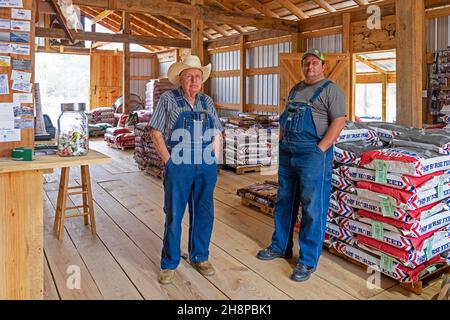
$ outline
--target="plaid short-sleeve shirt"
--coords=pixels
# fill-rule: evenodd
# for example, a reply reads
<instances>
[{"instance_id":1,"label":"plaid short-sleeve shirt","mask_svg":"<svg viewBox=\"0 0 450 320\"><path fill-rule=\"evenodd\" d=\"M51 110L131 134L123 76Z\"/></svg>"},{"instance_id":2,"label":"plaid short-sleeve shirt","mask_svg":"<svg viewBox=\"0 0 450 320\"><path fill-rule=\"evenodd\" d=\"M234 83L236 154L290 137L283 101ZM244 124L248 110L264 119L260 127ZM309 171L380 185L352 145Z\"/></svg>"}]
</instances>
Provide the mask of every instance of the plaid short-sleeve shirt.
<instances>
[{"instance_id":1,"label":"plaid short-sleeve shirt","mask_svg":"<svg viewBox=\"0 0 450 320\"><path fill-rule=\"evenodd\" d=\"M187 111L198 111L207 112L213 120L214 128L222 132L224 127L221 124L211 97L202 93L198 93L195 98L194 106L192 109L181 88L176 89L184 98L186 102L183 108L178 107L173 90L165 92L160 98L155 111L149 123L150 127L161 132L166 142L168 141L173 127L181 113ZM205 99L205 108L204 108L200 98L202 94Z\"/></svg>"}]
</instances>

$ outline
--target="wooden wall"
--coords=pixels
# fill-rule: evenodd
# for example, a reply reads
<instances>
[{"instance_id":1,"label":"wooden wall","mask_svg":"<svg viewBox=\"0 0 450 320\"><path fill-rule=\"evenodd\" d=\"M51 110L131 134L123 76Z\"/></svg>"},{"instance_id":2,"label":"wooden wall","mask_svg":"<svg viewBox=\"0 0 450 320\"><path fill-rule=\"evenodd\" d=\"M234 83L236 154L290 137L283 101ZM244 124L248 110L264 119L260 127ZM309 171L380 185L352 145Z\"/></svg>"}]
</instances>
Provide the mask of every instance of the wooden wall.
<instances>
[{"instance_id":1,"label":"wooden wall","mask_svg":"<svg viewBox=\"0 0 450 320\"><path fill-rule=\"evenodd\" d=\"M30 45L30 55L5 54L1 52L0 56L9 56L13 59L26 59L32 61L32 70L27 70L27 72L32 72L31 83L34 83L34 33L35 35L34 27L35 1L31 0L23 0L23 8L25 9L32 10L31 24L31 28L28 45ZM12 149L19 146L28 147L32 147L34 144L34 128L29 128L25 129L21 129L21 141L13 142L0 142L0 157L5 157L10 155ZM11 66L7 67L0 67L0 74L8 74L9 84L9 94L4 94L0 95L0 103L13 103L13 93L20 93L17 91L13 91L11 78L12 68ZM0 18L11 19L11 8L0 8ZM23 104L20 106L30 106L34 108L34 104ZM24 118L33 119L33 116L21 116ZM11 30L2 29L1 32L11 32ZM32 95L34 96L33 90L35 89L33 85ZM20 43L24 45L28 43Z\"/></svg>"}]
</instances>

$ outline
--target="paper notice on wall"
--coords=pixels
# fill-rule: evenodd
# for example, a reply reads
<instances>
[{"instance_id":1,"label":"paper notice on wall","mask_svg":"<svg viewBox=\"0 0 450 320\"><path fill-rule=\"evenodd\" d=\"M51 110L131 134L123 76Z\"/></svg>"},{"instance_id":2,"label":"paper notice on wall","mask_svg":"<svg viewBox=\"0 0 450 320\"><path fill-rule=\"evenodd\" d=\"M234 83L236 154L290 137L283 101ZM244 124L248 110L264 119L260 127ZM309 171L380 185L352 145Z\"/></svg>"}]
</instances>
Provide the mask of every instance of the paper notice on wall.
<instances>
[{"instance_id":1,"label":"paper notice on wall","mask_svg":"<svg viewBox=\"0 0 450 320\"><path fill-rule=\"evenodd\" d=\"M31 70L32 68L32 61L30 60L12 59L12 68L14 69L27 70Z\"/></svg>"},{"instance_id":2,"label":"paper notice on wall","mask_svg":"<svg viewBox=\"0 0 450 320\"><path fill-rule=\"evenodd\" d=\"M33 103L33 97L32 93L14 93L13 96L13 100L14 104L27 103Z\"/></svg>"},{"instance_id":3,"label":"paper notice on wall","mask_svg":"<svg viewBox=\"0 0 450 320\"><path fill-rule=\"evenodd\" d=\"M30 55L30 46L28 45L22 45L13 43L11 44L10 45L10 53L14 54L23 55Z\"/></svg>"},{"instance_id":4,"label":"paper notice on wall","mask_svg":"<svg viewBox=\"0 0 450 320\"><path fill-rule=\"evenodd\" d=\"M32 89L32 83L26 82L14 81L12 85L12 90L29 93Z\"/></svg>"},{"instance_id":5,"label":"paper notice on wall","mask_svg":"<svg viewBox=\"0 0 450 320\"><path fill-rule=\"evenodd\" d=\"M0 56L0 67L10 67L11 65L11 57L9 56Z\"/></svg>"},{"instance_id":6,"label":"paper notice on wall","mask_svg":"<svg viewBox=\"0 0 450 320\"><path fill-rule=\"evenodd\" d=\"M31 10L21 9L12 9L11 13L11 17L12 19L27 20L31 20Z\"/></svg>"},{"instance_id":7,"label":"paper notice on wall","mask_svg":"<svg viewBox=\"0 0 450 320\"><path fill-rule=\"evenodd\" d=\"M0 53L8 54L11 53L11 48L10 43L1 43L0 41Z\"/></svg>"},{"instance_id":8,"label":"paper notice on wall","mask_svg":"<svg viewBox=\"0 0 450 320\"><path fill-rule=\"evenodd\" d=\"M29 43L30 41L30 34L26 32L11 32L10 35L10 40L11 42L22 43Z\"/></svg>"},{"instance_id":9,"label":"paper notice on wall","mask_svg":"<svg viewBox=\"0 0 450 320\"><path fill-rule=\"evenodd\" d=\"M10 30L10 28L11 24L9 19L4 19L0 18L0 29L5 29Z\"/></svg>"},{"instance_id":10,"label":"paper notice on wall","mask_svg":"<svg viewBox=\"0 0 450 320\"><path fill-rule=\"evenodd\" d=\"M0 103L0 142L4 142L19 141L21 140L20 133L20 129L15 129L14 127L15 123L14 118L14 111L12 103Z\"/></svg>"},{"instance_id":11,"label":"paper notice on wall","mask_svg":"<svg viewBox=\"0 0 450 320\"><path fill-rule=\"evenodd\" d=\"M19 82L30 82L32 74L29 72L20 71L16 70L12 70L11 79L11 80Z\"/></svg>"},{"instance_id":12,"label":"paper notice on wall","mask_svg":"<svg viewBox=\"0 0 450 320\"><path fill-rule=\"evenodd\" d=\"M9 94L9 87L8 74L0 74L0 95L5 94Z\"/></svg>"},{"instance_id":13,"label":"paper notice on wall","mask_svg":"<svg viewBox=\"0 0 450 320\"><path fill-rule=\"evenodd\" d=\"M21 0L0 0L0 7L18 8L23 8L23 1Z\"/></svg>"},{"instance_id":14,"label":"paper notice on wall","mask_svg":"<svg viewBox=\"0 0 450 320\"><path fill-rule=\"evenodd\" d=\"M30 21L25 21L11 20L11 30L16 31L25 31L29 32L31 29L31 25Z\"/></svg>"}]
</instances>

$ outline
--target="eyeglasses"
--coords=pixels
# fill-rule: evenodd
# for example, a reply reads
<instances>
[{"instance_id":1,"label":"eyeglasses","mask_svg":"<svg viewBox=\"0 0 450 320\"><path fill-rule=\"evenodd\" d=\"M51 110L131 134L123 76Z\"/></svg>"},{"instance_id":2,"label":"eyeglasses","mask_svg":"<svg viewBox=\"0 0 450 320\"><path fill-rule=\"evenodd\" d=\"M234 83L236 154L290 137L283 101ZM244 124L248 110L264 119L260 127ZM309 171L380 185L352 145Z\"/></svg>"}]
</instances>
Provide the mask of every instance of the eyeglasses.
<instances>
[{"instance_id":1,"label":"eyeglasses","mask_svg":"<svg viewBox=\"0 0 450 320\"><path fill-rule=\"evenodd\" d=\"M190 81L199 81L203 80L203 76L201 75L182 75L183 78L184 76L184 78L189 80Z\"/></svg>"},{"instance_id":2,"label":"eyeglasses","mask_svg":"<svg viewBox=\"0 0 450 320\"><path fill-rule=\"evenodd\" d=\"M305 61L301 64L305 67L307 67L311 65L315 67L320 66L318 65L322 65L322 62L320 61L314 60L316 61L312 61L308 62Z\"/></svg>"}]
</instances>

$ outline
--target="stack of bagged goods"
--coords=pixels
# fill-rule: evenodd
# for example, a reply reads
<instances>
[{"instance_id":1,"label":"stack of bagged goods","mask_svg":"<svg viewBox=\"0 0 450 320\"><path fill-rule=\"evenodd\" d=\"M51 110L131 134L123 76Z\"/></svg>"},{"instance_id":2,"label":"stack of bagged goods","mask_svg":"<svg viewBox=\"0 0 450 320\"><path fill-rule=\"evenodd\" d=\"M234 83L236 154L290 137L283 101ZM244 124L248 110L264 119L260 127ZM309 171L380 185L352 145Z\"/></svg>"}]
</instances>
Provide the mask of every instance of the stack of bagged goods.
<instances>
[{"instance_id":1,"label":"stack of bagged goods","mask_svg":"<svg viewBox=\"0 0 450 320\"><path fill-rule=\"evenodd\" d=\"M256 202L273 209L275 206L276 199L279 186L278 183L279 182L267 180L261 183L257 183L241 188L237 190L237 195L242 198ZM300 205L297 222L293 230L298 233L299 232L301 215L301 207Z\"/></svg>"},{"instance_id":2,"label":"stack of bagged goods","mask_svg":"<svg viewBox=\"0 0 450 320\"><path fill-rule=\"evenodd\" d=\"M261 165L269 165L278 163L278 140L279 134L278 121L278 116L259 115L251 114L241 114L237 117L221 118L225 129L223 134L224 164L233 167L237 167Z\"/></svg>"},{"instance_id":3,"label":"stack of bagged goods","mask_svg":"<svg viewBox=\"0 0 450 320\"><path fill-rule=\"evenodd\" d=\"M93 137L104 136L105 133L108 128L113 128L113 126L111 124L107 123L101 123L93 124L89 123L89 136Z\"/></svg>"},{"instance_id":4,"label":"stack of bagged goods","mask_svg":"<svg viewBox=\"0 0 450 320\"><path fill-rule=\"evenodd\" d=\"M145 123L138 123L135 128L135 143L134 158L138 165L139 169L144 171L150 175L162 178L164 174L165 165L159 156L154 146L149 133L151 129L149 125Z\"/></svg>"},{"instance_id":5,"label":"stack of bagged goods","mask_svg":"<svg viewBox=\"0 0 450 320\"><path fill-rule=\"evenodd\" d=\"M395 146L408 148L409 147L433 151L441 154L446 155L450 154L450 136L449 132L445 130L434 129L432 130L419 130L407 133L403 133L397 136L393 141L393 145Z\"/></svg>"},{"instance_id":6,"label":"stack of bagged goods","mask_svg":"<svg viewBox=\"0 0 450 320\"><path fill-rule=\"evenodd\" d=\"M108 128L104 136L104 140L106 141L109 146L122 149L129 148L135 148L135 136L134 132L129 130L128 128L122 127L116 127L114 128Z\"/></svg>"},{"instance_id":7,"label":"stack of bagged goods","mask_svg":"<svg viewBox=\"0 0 450 320\"><path fill-rule=\"evenodd\" d=\"M397 139L393 139L394 147L363 152L360 159L359 167L347 166L338 167L340 174L352 183L351 191L342 189L335 192L329 209L339 217L339 227L352 235L354 239L352 244L341 240L333 241L331 246L340 253L369 266L401 282L416 282L425 275L450 262L448 259L450 247L450 155L439 154L434 148L443 141L436 139L426 150L424 137L418 139L420 147L407 145L395 146Z\"/></svg>"},{"instance_id":8,"label":"stack of bagged goods","mask_svg":"<svg viewBox=\"0 0 450 320\"><path fill-rule=\"evenodd\" d=\"M110 107L101 107L93 109L90 112L86 112L87 117L90 124L107 123L112 125L115 126L116 122L114 115L114 108Z\"/></svg>"},{"instance_id":9,"label":"stack of bagged goods","mask_svg":"<svg viewBox=\"0 0 450 320\"><path fill-rule=\"evenodd\" d=\"M376 150L382 148L383 144L380 140L376 131L365 124L361 123L356 123L348 121L345 128L342 131L334 147L334 161L336 165L338 164L357 165L363 152L367 150Z\"/></svg>"},{"instance_id":10,"label":"stack of bagged goods","mask_svg":"<svg viewBox=\"0 0 450 320\"><path fill-rule=\"evenodd\" d=\"M162 94L165 92L177 88L167 79L151 79L146 85L146 91L145 95L146 95L145 109L146 109L153 113Z\"/></svg>"},{"instance_id":11,"label":"stack of bagged goods","mask_svg":"<svg viewBox=\"0 0 450 320\"><path fill-rule=\"evenodd\" d=\"M376 131L379 138L386 146L390 145L394 139L398 136L403 133L409 133L418 131L420 130L413 127L408 127L386 122L367 122L368 127Z\"/></svg>"},{"instance_id":12,"label":"stack of bagged goods","mask_svg":"<svg viewBox=\"0 0 450 320\"><path fill-rule=\"evenodd\" d=\"M257 183L241 188L237 190L237 195L243 198L251 200L264 205L270 208L274 208L275 200L276 202L276 197L278 190L278 183L275 181L266 181L262 183Z\"/></svg>"}]
</instances>

